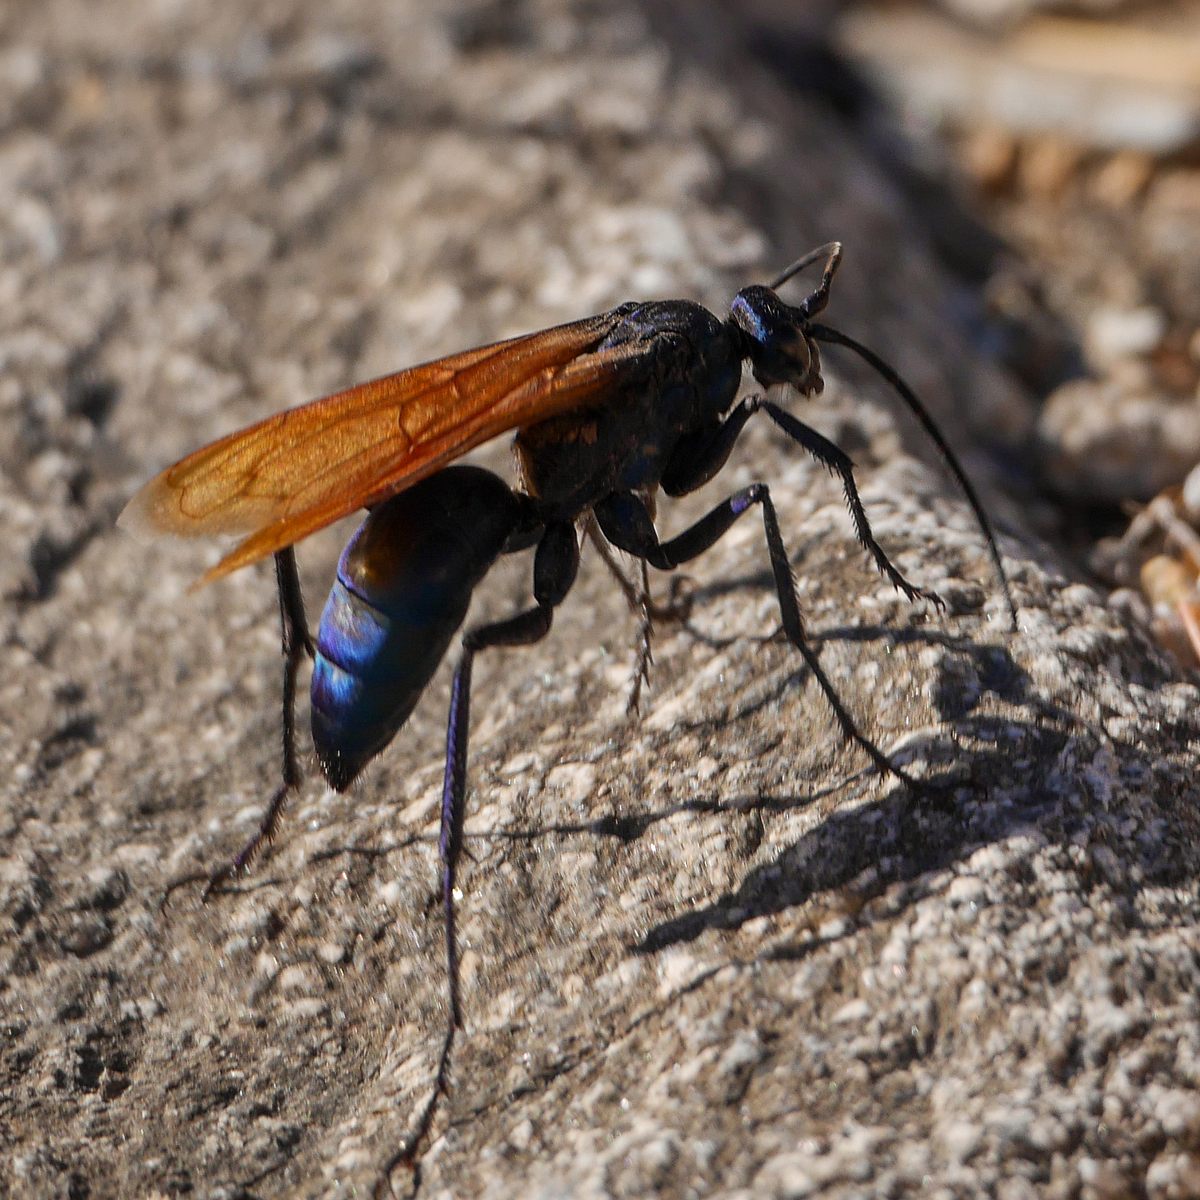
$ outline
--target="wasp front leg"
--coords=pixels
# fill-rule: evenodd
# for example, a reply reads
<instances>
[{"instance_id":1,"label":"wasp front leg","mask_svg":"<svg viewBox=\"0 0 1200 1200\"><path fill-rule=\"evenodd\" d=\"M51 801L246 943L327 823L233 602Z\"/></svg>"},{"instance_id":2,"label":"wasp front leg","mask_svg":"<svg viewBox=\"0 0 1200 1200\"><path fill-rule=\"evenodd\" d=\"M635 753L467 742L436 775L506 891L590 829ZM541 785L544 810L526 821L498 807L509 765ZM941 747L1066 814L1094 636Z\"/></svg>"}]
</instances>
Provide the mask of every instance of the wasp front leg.
<instances>
[{"instance_id":1,"label":"wasp front leg","mask_svg":"<svg viewBox=\"0 0 1200 1200\"><path fill-rule=\"evenodd\" d=\"M676 496L689 493L713 478L725 464L737 439L751 416L761 410L791 439L840 479L858 540L871 556L882 574L911 601L926 600L942 610L945 602L934 591L918 587L905 578L875 539L854 478L852 460L834 443L762 395L756 394L744 398L723 421L681 440L663 474L662 487L667 494Z\"/></svg>"}]
</instances>

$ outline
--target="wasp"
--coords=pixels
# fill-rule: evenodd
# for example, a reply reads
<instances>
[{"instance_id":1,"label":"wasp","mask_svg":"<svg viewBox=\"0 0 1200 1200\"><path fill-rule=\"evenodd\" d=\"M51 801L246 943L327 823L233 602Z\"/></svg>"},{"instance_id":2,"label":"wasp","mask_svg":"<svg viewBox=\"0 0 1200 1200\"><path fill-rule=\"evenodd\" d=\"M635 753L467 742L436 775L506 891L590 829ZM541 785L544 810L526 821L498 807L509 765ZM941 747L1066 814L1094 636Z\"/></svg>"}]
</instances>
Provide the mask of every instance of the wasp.
<instances>
[{"instance_id":1,"label":"wasp","mask_svg":"<svg viewBox=\"0 0 1200 1200\"><path fill-rule=\"evenodd\" d=\"M875 539L846 453L761 392L737 400L745 360L764 391L783 384L810 398L823 391L819 344L837 344L859 355L897 391L938 448L971 506L986 541L1015 627L1016 608L991 524L966 474L912 389L873 350L814 319L825 309L843 248L834 241L798 259L769 284L738 291L724 320L690 300L627 302L604 313L415 366L269 417L192 453L144 485L120 518L126 527L191 536L239 534L243 539L200 579L204 584L272 554L275 558L284 662L283 772L258 830L229 867L211 877L206 892L244 867L275 830L287 796L299 782L293 711L297 672L305 655L312 655L311 724L317 762L333 789L344 791L404 725L465 618L473 591L501 555L533 547L532 605L509 618L467 629L451 686L439 844L449 1006L434 1088L407 1148L392 1163L413 1155L446 1088L455 1033L462 1026L454 895L463 841L472 663L482 650L536 643L546 636L577 575L580 528L586 525L604 544L668 572L704 553L752 508L761 516L785 636L809 667L843 729L882 770L909 781L861 732L807 644L789 560L768 486L760 481L734 492L689 528L663 542L653 520L655 497L690 494L721 471L748 420L760 413L841 480L857 538L880 570L907 598L943 606L939 596L906 580ZM361 507L369 513L346 546L314 640L310 640L293 550L298 541ZM520 482L515 489L489 470L453 463L471 449L512 429ZM797 306L777 294L794 275L822 260L820 282Z\"/></svg>"}]
</instances>

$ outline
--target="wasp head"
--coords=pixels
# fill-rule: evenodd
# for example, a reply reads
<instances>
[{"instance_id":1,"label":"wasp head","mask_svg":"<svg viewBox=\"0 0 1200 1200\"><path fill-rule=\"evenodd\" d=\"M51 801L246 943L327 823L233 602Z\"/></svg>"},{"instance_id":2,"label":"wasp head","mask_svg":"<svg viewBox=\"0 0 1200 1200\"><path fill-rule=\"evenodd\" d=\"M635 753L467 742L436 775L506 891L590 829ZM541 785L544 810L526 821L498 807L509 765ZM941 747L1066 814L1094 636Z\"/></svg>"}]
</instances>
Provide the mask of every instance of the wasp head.
<instances>
[{"instance_id":1,"label":"wasp head","mask_svg":"<svg viewBox=\"0 0 1200 1200\"><path fill-rule=\"evenodd\" d=\"M807 330L808 316L802 309L785 304L770 287L755 285L742 289L733 299L729 321L741 334L755 379L766 388L774 384L790 384L804 395L815 395L824 390L819 353Z\"/></svg>"}]
</instances>

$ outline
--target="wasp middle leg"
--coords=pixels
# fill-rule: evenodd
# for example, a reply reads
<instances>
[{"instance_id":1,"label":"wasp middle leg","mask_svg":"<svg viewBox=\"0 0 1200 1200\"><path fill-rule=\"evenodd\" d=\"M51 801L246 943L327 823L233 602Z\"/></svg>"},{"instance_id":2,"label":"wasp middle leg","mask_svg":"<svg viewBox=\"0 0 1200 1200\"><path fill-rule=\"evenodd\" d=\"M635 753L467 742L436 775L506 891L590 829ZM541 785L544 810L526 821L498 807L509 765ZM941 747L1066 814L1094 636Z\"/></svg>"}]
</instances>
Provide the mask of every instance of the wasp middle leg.
<instances>
[{"instance_id":1,"label":"wasp middle leg","mask_svg":"<svg viewBox=\"0 0 1200 1200\"><path fill-rule=\"evenodd\" d=\"M630 493L613 493L594 509L603 534L617 547L645 560L658 569L670 571L710 549L742 515L755 505L761 506L766 541L785 635L794 648L799 651L824 694L846 736L861 747L880 771L918 789L920 784L896 765L859 729L807 641L791 569L774 506L767 485L759 481L733 494L689 528L667 542L660 542L651 518L640 497Z\"/></svg>"}]
</instances>

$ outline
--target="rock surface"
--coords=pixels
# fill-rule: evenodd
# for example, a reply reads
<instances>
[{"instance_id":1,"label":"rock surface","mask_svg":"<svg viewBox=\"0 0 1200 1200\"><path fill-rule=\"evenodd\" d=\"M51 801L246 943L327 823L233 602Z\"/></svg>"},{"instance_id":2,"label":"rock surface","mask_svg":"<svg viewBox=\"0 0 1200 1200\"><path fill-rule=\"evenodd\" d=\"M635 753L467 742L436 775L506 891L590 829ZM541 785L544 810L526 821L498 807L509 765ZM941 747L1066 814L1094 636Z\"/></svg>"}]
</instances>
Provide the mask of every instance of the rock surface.
<instances>
[{"instance_id":1,"label":"rock surface","mask_svg":"<svg viewBox=\"0 0 1200 1200\"><path fill-rule=\"evenodd\" d=\"M122 4L104 21L82 0L51 0L0 17L0 579L6 671L0 683L0 1012L0 1192L16 1196L336 1196L368 1193L426 1097L445 1010L435 845L447 668L396 742L348 797L307 781L274 848L235 892L201 905L190 888L159 908L171 880L225 860L251 832L278 772L276 603L265 567L188 595L214 547L135 543L112 529L122 502L148 474L205 441L275 409L398 366L641 296L684 295L722 306L735 288L835 235L849 251L828 319L887 355L928 399L978 477L988 469L971 436L1029 428L1022 397L947 319L947 288L888 185L832 116L783 93L720 43L719 7L622 5L389 3L187 6ZM948 806L880 777L847 745L798 657L781 642L760 529L746 522L690 571L696 604L688 626L662 628L643 719L624 717L636 626L594 554L544 644L479 660L462 907L465 1031L420 1179L427 1196L1194 1195L1200 1188L1197 693L1138 630L1022 533L1020 507L991 494L1021 606L1021 633L1009 634L986 556L960 498L907 449L884 390L830 352L830 388L810 416L857 458L875 531L903 568L949 600L945 616L909 606L874 574L855 543L834 481L758 427L706 493L660 513L665 530L755 477L770 480L821 660L864 727L909 772L952 788ZM528 594L528 556L501 565L480 591L475 617L513 611ZM313 537L300 553L313 609L332 571L342 529Z\"/></svg>"}]
</instances>

